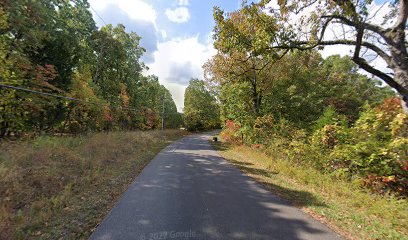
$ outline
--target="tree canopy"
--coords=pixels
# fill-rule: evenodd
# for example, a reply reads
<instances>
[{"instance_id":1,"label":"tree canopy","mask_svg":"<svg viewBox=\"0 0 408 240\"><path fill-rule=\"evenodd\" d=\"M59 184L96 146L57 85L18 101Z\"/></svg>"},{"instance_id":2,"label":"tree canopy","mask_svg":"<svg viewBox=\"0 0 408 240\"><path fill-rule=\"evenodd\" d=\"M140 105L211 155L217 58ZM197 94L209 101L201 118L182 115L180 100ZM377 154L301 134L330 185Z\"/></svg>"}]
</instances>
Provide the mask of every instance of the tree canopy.
<instances>
[{"instance_id":1,"label":"tree canopy","mask_svg":"<svg viewBox=\"0 0 408 240\"><path fill-rule=\"evenodd\" d=\"M379 8L370 13L371 1L318 1L314 0L302 1L278 1L276 7L271 0L264 0L257 3L248 4L244 0L242 8L232 13L226 14L219 8L215 8L214 15L217 24L214 30L216 39L221 41L215 43L216 48L224 53L229 52L233 49L254 49L256 53L265 52L278 55L292 49L305 50L316 49L331 45L346 45L355 47L351 59L361 68L382 80L397 91L406 102L408 95L408 63L406 32L408 9L408 2L404 0L389 2L385 1ZM372 62L377 57L383 59L390 71L377 68ZM381 8L388 8L389 12L384 17L381 23L373 21ZM333 28L341 32L333 37L331 33Z\"/></svg>"},{"instance_id":2,"label":"tree canopy","mask_svg":"<svg viewBox=\"0 0 408 240\"><path fill-rule=\"evenodd\" d=\"M213 129L220 127L219 107L215 97L208 91L204 83L204 81L196 79L191 79L187 88L186 89L184 99L184 123L187 129L192 131Z\"/></svg>"},{"instance_id":3,"label":"tree canopy","mask_svg":"<svg viewBox=\"0 0 408 240\"><path fill-rule=\"evenodd\" d=\"M136 32L128 32L123 24L113 26L109 24L98 30L89 10L89 3L85 0L57 1L29 1L21 0L11 1L7 0L0 3L0 83L11 86L78 99L82 101L71 101L12 89L0 88L0 137L21 135L26 132L57 132L72 133L93 130L124 129L152 129L160 127L162 107L164 100L167 121L165 127L180 127L181 119L169 92L164 86L160 85L157 76L143 76L143 70L147 68L140 58L146 50L140 46L140 37Z\"/></svg>"},{"instance_id":4,"label":"tree canopy","mask_svg":"<svg viewBox=\"0 0 408 240\"><path fill-rule=\"evenodd\" d=\"M244 0L242 8L231 13L226 13L218 7L214 7L214 46L218 53L204 64L205 84L215 93L220 104L220 115L223 128L221 136L230 143L247 144L261 149L274 157L287 160L296 165L312 167L320 171L349 179L361 177L369 187L379 192L391 191L398 194L406 194L407 182L407 155L408 141L406 130L408 116L402 112L401 99L397 98L395 91L404 96L407 81L405 77L406 50L405 34L398 21L406 22L406 1L401 0L388 6L391 10L385 18L386 23L394 19L394 25L377 26L369 20L368 7L371 1L278 1L278 6L273 6L271 1L263 1L249 4ZM332 55L324 59L318 50L325 46L337 44L351 45L355 47L353 56ZM369 51L377 53L380 58L384 58L393 73L381 72L369 63L372 58L366 55ZM336 39L327 39L326 32L330 25L342 26L347 33ZM358 70L363 69L375 76L369 77ZM388 38L393 34L400 34L393 39ZM380 33L376 33L376 29L382 29ZM405 59L403 64L400 57Z\"/></svg>"}]
</instances>

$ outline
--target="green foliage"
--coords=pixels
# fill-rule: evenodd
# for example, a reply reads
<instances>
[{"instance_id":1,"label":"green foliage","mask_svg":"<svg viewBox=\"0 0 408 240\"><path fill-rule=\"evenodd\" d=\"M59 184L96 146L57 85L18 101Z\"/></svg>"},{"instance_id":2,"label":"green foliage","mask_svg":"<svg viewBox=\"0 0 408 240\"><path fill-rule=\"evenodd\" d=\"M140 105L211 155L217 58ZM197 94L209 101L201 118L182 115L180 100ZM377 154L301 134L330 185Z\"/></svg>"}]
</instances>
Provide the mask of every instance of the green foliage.
<instances>
[{"instance_id":1,"label":"green foliage","mask_svg":"<svg viewBox=\"0 0 408 240\"><path fill-rule=\"evenodd\" d=\"M161 125L162 95L166 96L164 100L168 118L165 124L165 128L175 128L181 126L181 118L167 89L160 85L156 76L143 76L142 72L146 67L140 59L145 50L139 45L141 37L133 32L128 32L122 24L115 26L107 25L98 30L89 10L89 4L86 0L58 1L30 1L22 0L10 1L0 1L0 81L4 84L81 99L90 103L69 101L8 89L0 88L0 137L17 137L27 133L59 132L70 133L116 129L154 129Z\"/></svg>"},{"instance_id":2,"label":"green foliage","mask_svg":"<svg viewBox=\"0 0 408 240\"><path fill-rule=\"evenodd\" d=\"M342 116L336 113L333 107L328 107L316 123L314 132L309 133L305 130L299 129L285 120L277 121L269 116L257 118L253 129L250 133L252 143L261 144L267 153L276 157L290 161L297 164L313 167L318 170L345 179L351 180L357 178L363 179L364 185L380 193L396 193L405 196L408 185L408 116L401 111L399 98L392 98L384 101L380 106L374 107L366 106L360 117L350 128ZM233 137L240 131L238 126L229 121L224 128L222 135L227 141L238 143Z\"/></svg>"},{"instance_id":3,"label":"green foliage","mask_svg":"<svg viewBox=\"0 0 408 240\"><path fill-rule=\"evenodd\" d=\"M215 98L206 88L202 80L195 79L191 79L187 88L186 87L184 102L184 121L186 128L192 131L213 129L219 127L220 123L220 112L218 104Z\"/></svg>"},{"instance_id":4,"label":"green foliage","mask_svg":"<svg viewBox=\"0 0 408 240\"><path fill-rule=\"evenodd\" d=\"M407 159L406 132L404 127L405 118L398 107L399 99L383 101L396 95L389 87L381 87L382 83L359 73L357 66L350 57L331 56L325 59L311 47L299 48L303 51L294 50L297 29L291 27L287 22L288 13L297 11L303 5L297 0L288 4L284 1L278 1L282 12L272 11L266 13L265 0L258 3L248 3L244 1L241 9L226 15L220 8L214 8L214 47L219 51L204 67L207 84L215 89L220 99L221 118L225 123L223 136L229 141L248 144L264 149L270 154L297 164L310 166L338 177L349 179L358 178L367 179L367 185L385 191L389 190L403 194L407 188L406 164ZM309 44L316 44L319 37L318 14L333 11L337 7L334 2L328 9L324 7L316 9L310 17L299 19L302 25L315 23L307 34ZM339 9L349 17L350 11L344 7Z\"/></svg>"},{"instance_id":5,"label":"green foliage","mask_svg":"<svg viewBox=\"0 0 408 240\"><path fill-rule=\"evenodd\" d=\"M219 9L215 9L215 46L220 52L204 66L208 84L217 88L221 106L221 118L225 122L223 136L228 141L252 145L263 149L270 154L297 164L310 166L322 171L347 179L360 178L365 179L366 185L381 192L390 191L405 194L407 187L406 165L407 153L406 138L403 127L405 120L401 112L398 99L382 101L395 95L388 87L381 87L381 83L358 73L356 64L348 57L331 56L324 60L317 51L292 51L279 58L269 51L261 51L263 44L274 42L263 38L262 24L256 24L253 28L249 26L247 21L256 21L252 11L258 11L250 4L242 9L229 15L224 15ZM251 66L253 58L239 55L239 49L255 56L255 59L268 59L269 63L260 71ZM255 38L248 38L252 33L262 40L254 45Z\"/></svg>"},{"instance_id":6,"label":"green foliage","mask_svg":"<svg viewBox=\"0 0 408 240\"><path fill-rule=\"evenodd\" d=\"M344 116L338 114L333 106L330 106L326 108L323 113L316 121L314 128L316 130L321 129L325 126L328 125L335 125L339 124L344 126L345 125L346 125Z\"/></svg>"},{"instance_id":7,"label":"green foliage","mask_svg":"<svg viewBox=\"0 0 408 240\"><path fill-rule=\"evenodd\" d=\"M88 73L81 74L79 73L74 74L72 82L70 96L79 99L85 99L92 102L94 104L86 104L78 102L66 102L64 107L68 109L67 115L63 122L61 122L61 126L58 131L70 133L82 133L91 129L94 130L101 130L106 129L106 125L105 121L108 121L107 117L111 114L106 102L96 96L92 88L92 84L89 70ZM100 107L104 105L106 107Z\"/></svg>"},{"instance_id":8,"label":"green foliage","mask_svg":"<svg viewBox=\"0 0 408 240\"><path fill-rule=\"evenodd\" d=\"M408 174L407 170L408 158L408 140L406 132L408 122L407 117L400 108L400 101L397 99L390 99L385 101L382 105L376 108L367 108L362 114L360 118L350 130L350 133L346 143L336 146L330 156L332 162L336 165L341 165L347 168L351 176L357 174L367 178L367 184L379 191L386 191L391 190L399 192L403 194L408 187Z\"/></svg>"},{"instance_id":9,"label":"green foliage","mask_svg":"<svg viewBox=\"0 0 408 240\"><path fill-rule=\"evenodd\" d=\"M87 239L101 219L129 186L129 181L137 176L146 164L163 148L173 141L185 135L185 131L173 130L163 131L127 131L92 133L78 136L42 136L31 140L14 142L2 141L0 147L0 239Z\"/></svg>"}]
</instances>

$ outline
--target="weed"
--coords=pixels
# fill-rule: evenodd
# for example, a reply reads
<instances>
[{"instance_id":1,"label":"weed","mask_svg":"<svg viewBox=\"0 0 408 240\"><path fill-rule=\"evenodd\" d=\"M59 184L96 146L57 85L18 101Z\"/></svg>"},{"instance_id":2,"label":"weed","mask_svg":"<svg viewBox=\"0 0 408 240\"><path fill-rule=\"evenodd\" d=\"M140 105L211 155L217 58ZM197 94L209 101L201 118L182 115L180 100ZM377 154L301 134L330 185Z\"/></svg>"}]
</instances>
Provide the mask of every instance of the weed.
<instances>
[{"instance_id":1,"label":"weed","mask_svg":"<svg viewBox=\"0 0 408 240\"><path fill-rule=\"evenodd\" d=\"M0 218L0 239L87 239L92 231L111 208L113 204L147 163L163 148L172 141L184 135L184 132L176 130L159 131L112 132L89 134L85 136L43 136L29 141L3 142L0 146Z\"/></svg>"},{"instance_id":2,"label":"weed","mask_svg":"<svg viewBox=\"0 0 408 240\"><path fill-rule=\"evenodd\" d=\"M255 180L263 184L265 188L281 197L290 201L295 205L329 226L349 239L408 239L408 203L406 199L395 197L391 195L385 196L373 193L361 187L361 181L357 179L350 181L329 174L325 174L313 168L295 164L287 159L266 155L258 149L254 149L244 145L238 146L221 142L212 144L222 156Z\"/></svg>"}]
</instances>

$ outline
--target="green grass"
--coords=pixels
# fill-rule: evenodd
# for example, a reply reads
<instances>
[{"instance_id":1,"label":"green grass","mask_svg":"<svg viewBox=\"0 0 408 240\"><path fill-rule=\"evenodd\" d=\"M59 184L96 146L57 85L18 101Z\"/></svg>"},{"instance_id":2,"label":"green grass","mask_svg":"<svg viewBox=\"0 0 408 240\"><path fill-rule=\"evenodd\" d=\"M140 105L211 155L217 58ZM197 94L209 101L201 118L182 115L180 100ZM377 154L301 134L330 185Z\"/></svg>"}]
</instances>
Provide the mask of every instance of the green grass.
<instances>
[{"instance_id":1,"label":"green grass","mask_svg":"<svg viewBox=\"0 0 408 240\"><path fill-rule=\"evenodd\" d=\"M222 156L255 180L259 182L272 192L289 201L325 224L348 239L408 239L408 201L390 196L386 197L371 193L361 187L361 182L350 182L319 172L314 169L297 165L289 161L274 158L265 154L258 149L253 149L247 146L234 146L222 142L212 143Z\"/></svg>"},{"instance_id":2,"label":"green grass","mask_svg":"<svg viewBox=\"0 0 408 240\"><path fill-rule=\"evenodd\" d=\"M185 132L177 130L168 130L164 131L98 133L74 137L40 137L33 140L14 142L4 142L0 144L0 239L87 239L92 232L133 180L143 168L157 153L171 142L183 136Z\"/></svg>"}]
</instances>

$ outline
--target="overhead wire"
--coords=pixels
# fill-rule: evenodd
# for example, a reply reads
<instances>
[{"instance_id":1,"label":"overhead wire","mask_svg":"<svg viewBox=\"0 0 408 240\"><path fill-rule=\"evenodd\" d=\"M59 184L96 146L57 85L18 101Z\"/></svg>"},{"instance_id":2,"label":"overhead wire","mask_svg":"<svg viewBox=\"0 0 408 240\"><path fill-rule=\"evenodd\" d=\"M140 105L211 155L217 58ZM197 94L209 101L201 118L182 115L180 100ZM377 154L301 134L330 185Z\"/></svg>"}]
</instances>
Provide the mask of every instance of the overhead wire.
<instances>
[{"instance_id":1,"label":"overhead wire","mask_svg":"<svg viewBox=\"0 0 408 240\"><path fill-rule=\"evenodd\" d=\"M65 96L59 95L51 93L47 93L30 89L4 84L0 82L0 87L8 89L14 89L12 90L22 91L35 94L63 99L71 101L81 102L81 103L97 105L98 106L108 107L112 109L128 110L133 111L140 111L140 109L131 108L127 107L119 106L114 106L107 104L103 104L93 101L86 100ZM90 8L101 21L106 25L107 25L106 21L102 18L100 14L91 6L89 6ZM100 54L103 53L105 43L103 43L100 50ZM99 67L99 65L101 64L97 63L96 77L98 77ZM167 113L167 115L170 114L178 114L178 112L174 113ZM147 107L143 107L143 110L149 109ZM159 114L157 113L153 111L154 114ZM163 100L163 104L164 102L164 98ZM2 80L1 77L0 80Z\"/></svg>"},{"instance_id":2,"label":"overhead wire","mask_svg":"<svg viewBox=\"0 0 408 240\"><path fill-rule=\"evenodd\" d=\"M80 99L78 98L70 97L51 93L47 93L30 89L15 86L9 85L4 84L0 82L0 87L8 89L14 89L12 90L22 91L30 93L35 94L63 99L71 101L82 102L80 103L90 104L103 107L107 107L112 109L116 109L134 111L140 111L140 109L131 108L127 107L119 106L114 106L107 104L102 104L98 102ZM166 113L169 114L178 114L176 113ZM143 107L144 110L149 108ZM159 114L157 113L153 111L154 114Z\"/></svg>"}]
</instances>

